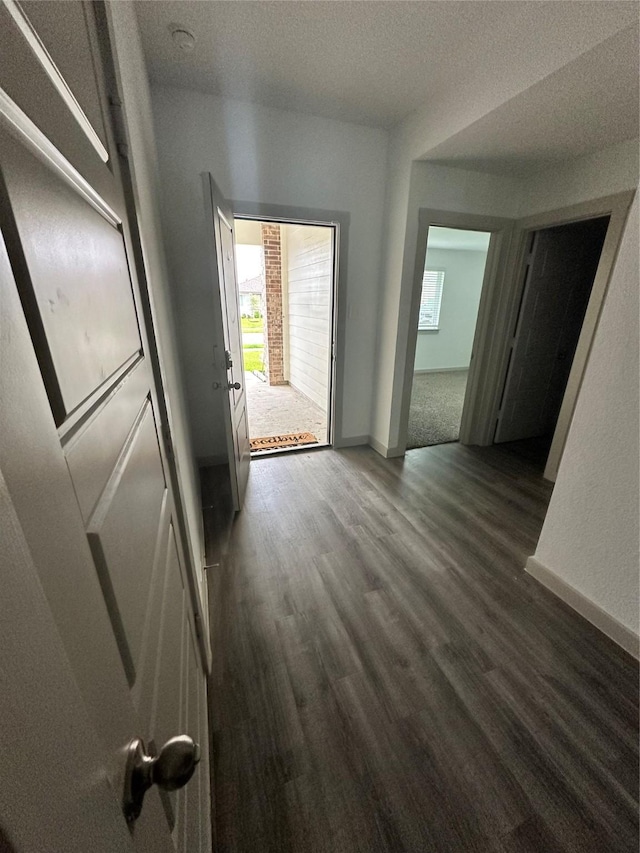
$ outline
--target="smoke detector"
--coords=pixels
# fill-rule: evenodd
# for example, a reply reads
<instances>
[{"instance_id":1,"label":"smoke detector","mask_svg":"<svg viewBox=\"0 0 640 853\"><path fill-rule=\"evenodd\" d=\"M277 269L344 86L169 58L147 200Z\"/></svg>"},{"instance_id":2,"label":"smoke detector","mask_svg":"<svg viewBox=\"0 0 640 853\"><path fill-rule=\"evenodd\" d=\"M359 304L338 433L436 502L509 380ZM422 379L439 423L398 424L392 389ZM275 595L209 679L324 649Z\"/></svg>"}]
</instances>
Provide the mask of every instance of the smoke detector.
<instances>
[{"instance_id":1,"label":"smoke detector","mask_svg":"<svg viewBox=\"0 0 640 853\"><path fill-rule=\"evenodd\" d=\"M177 25L171 25L170 28L172 40L175 48L182 53L189 53L194 50L196 38L194 34L183 26Z\"/></svg>"}]
</instances>

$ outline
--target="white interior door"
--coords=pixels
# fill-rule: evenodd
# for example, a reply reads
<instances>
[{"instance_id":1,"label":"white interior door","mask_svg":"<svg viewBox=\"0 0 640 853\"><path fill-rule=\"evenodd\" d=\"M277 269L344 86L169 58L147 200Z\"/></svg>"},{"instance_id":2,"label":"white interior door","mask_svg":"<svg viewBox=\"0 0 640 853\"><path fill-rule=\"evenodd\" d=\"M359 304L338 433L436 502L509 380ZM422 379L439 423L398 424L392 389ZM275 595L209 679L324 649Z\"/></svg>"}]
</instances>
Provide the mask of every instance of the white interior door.
<instances>
[{"instance_id":1,"label":"white interior door","mask_svg":"<svg viewBox=\"0 0 640 853\"><path fill-rule=\"evenodd\" d=\"M212 295L219 311L223 347L218 347L221 373L226 379L221 388L224 414L232 497L235 511L242 509L248 479L250 462L250 444L247 412L241 324L234 246L233 213L210 174L206 173L203 177L203 184L208 231L211 237L211 259L214 276L217 281L217 292Z\"/></svg>"},{"instance_id":2,"label":"white interior door","mask_svg":"<svg viewBox=\"0 0 640 853\"><path fill-rule=\"evenodd\" d=\"M2 568L2 594L0 598L0 624L2 628L0 662L3 684L0 719L0 766L3 782L0 788L0 849L5 853L48 851L52 853L110 853L131 849L129 834L104 772L100 743L90 722L40 583L28 546L0 471L0 564ZM6 273L5 256L0 261L1 273ZM47 712L43 714L43 697L47 697Z\"/></svg>"},{"instance_id":3,"label":"white interior door","mask_svg":"<svg viewBox=\"0 0 640 853\"><path fill-rule=\"evenodd\" d=\"M175 509L158 417L158 393L153 378L108 102L113 78L100 4L0 3L0 221L3 236L0 377L0 465L8 495L32 559L97 746L92 781L80 765L74 782L77 795L99 781L104 814L118 812L122 830L116 849L210 851L205 675L196 640L197 628L188 589L184 557L176 531ZM151 754L174 735L187 733L200 743L204 757L188 787L172 794L153 787L132 832L120 811L127 743L141 736ZM48 790L36 784L28 818L37 827L48 811ZM40 759L52 763L71 735L51 728L49 749ZM42 692L37 708L44 719L61 699ZM25 844L17 850L67 849L46 843L37 848ZM87 832L94 815L86 812Z\"/></svg>"},{"instance_id":4,"label":"white interior door","mask_svg":"<svg viewBox=\"0 0 640 853\"><path fill-rule=\"evenodd\" d=\"M551 228L535 232L527 267L523 296L512 347L495 436L496 443L546 435L553 431L561 404L600 256L608 221L601 219Z\"/></svg>"}]
</instances>

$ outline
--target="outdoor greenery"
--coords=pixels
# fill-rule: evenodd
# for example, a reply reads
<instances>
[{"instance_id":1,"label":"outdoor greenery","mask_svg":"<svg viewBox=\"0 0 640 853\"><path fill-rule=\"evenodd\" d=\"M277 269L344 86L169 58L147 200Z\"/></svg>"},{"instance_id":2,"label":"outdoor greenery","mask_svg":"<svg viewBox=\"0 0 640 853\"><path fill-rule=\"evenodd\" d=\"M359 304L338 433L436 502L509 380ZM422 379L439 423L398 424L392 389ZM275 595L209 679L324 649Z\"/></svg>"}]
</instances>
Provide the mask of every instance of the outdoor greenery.
<instances>
[{"instance_id":1,"label":"outdoor greenery","mask_svg":"<svg viewBox=\"0 0 640 853\"><path fill-rule=\"evenodd\" d=\"M263 371L264 344L263 342L264 328L264 321L262 316L256 317L241 316L241 328L243 335L243 359L245 371Z\"/></svg>"},{"instance_id":2,"label":"outdoor greenery","mask_svg":"<svg viewBox=\"0 0 640 853\"><path fill-rule=\"evenodd\" d=\"M243 332L260 333L264 331L264 322L262 317L252 318L246 316L242 316L241 321L241 328Z\"/></svg>"},{"instance_id":3,"label":"outdoor greenery","mask_svg":"<svg viewBox=\"0 0 640 853\"><path fill-rule=\"evenodd\" d=\"M258 344L243 345L243 359L245 371L263 371L263 357L264 349L262 345Z\"/></svg>"}]
</instances>

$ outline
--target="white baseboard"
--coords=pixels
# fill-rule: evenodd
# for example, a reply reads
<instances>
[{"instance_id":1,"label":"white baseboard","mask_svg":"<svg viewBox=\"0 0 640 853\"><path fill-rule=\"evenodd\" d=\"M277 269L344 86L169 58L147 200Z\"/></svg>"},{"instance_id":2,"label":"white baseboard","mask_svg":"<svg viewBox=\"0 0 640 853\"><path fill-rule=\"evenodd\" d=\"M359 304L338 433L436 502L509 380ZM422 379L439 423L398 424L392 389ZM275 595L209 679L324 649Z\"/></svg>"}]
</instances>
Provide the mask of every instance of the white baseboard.
<instances>
[{"instance_id":1,"label":"white baseboard","mask_svg":"<svg viewBox=\"0 0 640 853\"><path fill-rule=\"evenodd\" d=\"M396 446L387 448L386 458L394 458L403 457L406 452L406 447L398 445Z\"/></svg>"},{"instance_id":2,"label":"white baseboard","mask_svg":"<svg viewBox=\"0 0 640 853\"><path fill-rule=\"evenodd\" d=\"M375 438L373 436L369 436L369 443L372 448L382 456L387 459L387 452L388 448L383 444Z\"/></svg>"},{"instance_id":3,"label":"white baseboard","mask_svg":"<svg viewBox=\"0 0 640 853\"><path fill-rule=\"evenodd\" d=\"M385 458L396 458L402 456L404 456L406 448L400 446L388 447L376 439L372 436L369 436L368 443L375 451Z\"/></svg>"},{"instance_id":4,"label":"white baseboard","mask_svg":"<svg viewBox=\"0 0 640 853\"><path fill-rule=\"evenodd\" d=\"M637 659L640 659L640 637L600 607L562 579L533 556L529 556L524 570L620 646Z\"/></svg>"},{"instance_id":5,"label":"white baseboard","mask_svg":"<svg viewBox=\"0 0 640 853\"><path fill-rule=\"evenodd\" d=\"M469 371L469 365L463 365L465 366L453 367L430 368L424 369L415 369L414 374L440 373L443 372L450 372Z\"/></svg>"},{"instance_id":6,"label":"white baseboard","mask_svg":"<svg viewBox=\"0 0 640 853\"><path fill-rule=\"evenodd\" d=\"M353 436L343 437L333 442L333 447L337 449L357 446L368 445L370 440L368 435L362 435L358 436Z\"/></svg>"}]
</instances>

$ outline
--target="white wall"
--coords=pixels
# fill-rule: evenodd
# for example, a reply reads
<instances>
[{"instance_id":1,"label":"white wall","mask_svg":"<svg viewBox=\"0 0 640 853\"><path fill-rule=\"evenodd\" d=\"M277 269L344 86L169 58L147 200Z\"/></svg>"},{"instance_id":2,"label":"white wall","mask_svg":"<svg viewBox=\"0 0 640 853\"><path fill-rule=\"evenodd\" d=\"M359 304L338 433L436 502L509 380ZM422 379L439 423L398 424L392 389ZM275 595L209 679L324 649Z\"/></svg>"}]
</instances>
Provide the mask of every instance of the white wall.
<instances>
[{"instance_id":1,"label":"white wall","mask_svg":"<svg viewBox=\"0 0 640 853\"><path fill-rule=\"evenodd\" d=\"M386 205L387 219L378 316L376 376L372 414L371 434L380 446L394 448L398 443L402 393L410 319L410 306L415 262L419 207L498 216L516 219L633 188L638 181L638 140L631 140L539 172L517 177L495 175L440 166L419 160L408 165L405 160L419 145L418 141L426 131L416 116L394 132L390 140L390 166Z\"/></svg>"},{"instance_id":2,"label":"white wall","mask_svg":"<svg viewBox=\"0 0 640 853\"><path fill-rule=\"evenodd\" d=\"M327 411L331 329L331 296L333 265L332 236L331 228L286 225L282 227L286 234L286 256L287 282L286 303L288 348L288 375L289 383L313 401L323 412Z\"/></svg>"},{"instance_id":3,"label":"white wall","mask_svg":"<svg viewBox=\"0 0 640 853\"><path fill-rule=\"evenodd\" d=\"M639 531L638 527L640 471L638 439L639 431L639 361L638 200L636 196L611 280L571 426L550 505L535 555L537 561L633 632L638 634L639 608Z\"/></svg>"},{"instance_id":4,"label":"white wall","mask_svg":"<svg viewBox=\"0 0 640 853\"><path fill-rule=\"evenodd\" d=\"M469 366L487 255L487 251L433 249L427 245L425 269L445 270L445 276L438 331L419 330L414 365L414 370L432 370L444 368L465 368Z\"/></svg>"},{"instance_id":5,"label":"white wall","mask_svg":"<svg viewBox=\"0 0 640 853\"><path fill-rule=\"evenodd\" d=\"M348 365L342 402L344 436L368 435L372 393L376 316L386 169L387 131L233 101L192 91L153 87L152 94L163 189L163 222L176 305L178 334L184 358L190 417L196 456L203 457L224 453L225 440L219 399L211 388L212 372L210 286L206 257L200 172L210 171L228 199L349 212L350 216L347 273L346 350L342 355Z\"/></svg>"},{"instance_id":6,"label":"white wall","mask_svg":"<svg viewBox=\"0 0 640 853\"><path fill-rule=\"evenodd\" d=\"M629 24L605 14L596 22L589 14L582 17L580 34L566 26L564 3L545 7L548 25L547 37L539 41L535 51L530 50L530 28L521 24L516 30L497 34L493 52L497 65L493 66L491 80L471 75L468 84L453 99L447 91L446 96L413 114L394 129L390 136L387 194L385 204L384 240L377 332L376 382L373 401L371 434L381 447L395 447L398 439L399 396L403 383L409 314L406 302L415 257L412 188L415 172L416 162L437 145L483 118ZM439 203L427 193L421 206L468 212L489 213L483 209L459 208L466 181L452 176L450 191L443 194ZM504 210L516 210L518 199L522 198L518 180L514 180L516 197L503 197L503 210L493 210L493 216L510 216ZM527 12L534 27L538 10L532 6Z\"/></svg>"},{"instance_id":7,"label":"white wall","mask_svg":"<svg viewBox=\"0 0 640 853\"><path fill-rule=\"evenodd\" d=\"M528 175L522 182L518 212L520 218L633 189L638 183L639 159L639 139L633 139L558 165L552 168Z\"/></svg>"},{"instance_id":8,"label":"white wall","mask_svg":"<svg viewBox=\"0 0 640 853\"><path fill-rule=\"evenodd\" d=\"M408 338L411 320L411 303L417 243L419 209L425 208L509 218L513 218L518 210L521 182L515 178L446 167L424 162L413 162L409 179L409 197L402 227L399 219L393 219L395 245L389 246L393 259L389 255L382 275L378 330L378 346L376 366L376 385L371 428L371 436L382 447L395 448L399 442L402 389L404 385ZM401 261L401 273L392 275L389 264L398 262L398 253ZM391 192L395 205L401 205L402 200L392 187Z\"/></svg>"},{"instance_id":9,"label":"white wall","mask_svg":"<svg viewBox=\"0 0 640 853\"><path fill-rule=\"evenodd\" d=\"M139 216L139 225L157 335L156 342L162 362L163 380L170 416L172 436L191 547L191 556L197 571L204 566L204 541L199 479L194 463L194 452L189 428L184 379L180 362L167 264L160 220L160 185L149 86L135 13L131 3L110 4L110 14L115 36L114 48L119 68L129 130L130 160Z\"/></svg>"}]
</instances>

